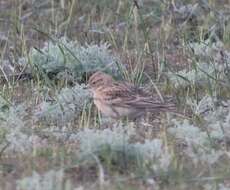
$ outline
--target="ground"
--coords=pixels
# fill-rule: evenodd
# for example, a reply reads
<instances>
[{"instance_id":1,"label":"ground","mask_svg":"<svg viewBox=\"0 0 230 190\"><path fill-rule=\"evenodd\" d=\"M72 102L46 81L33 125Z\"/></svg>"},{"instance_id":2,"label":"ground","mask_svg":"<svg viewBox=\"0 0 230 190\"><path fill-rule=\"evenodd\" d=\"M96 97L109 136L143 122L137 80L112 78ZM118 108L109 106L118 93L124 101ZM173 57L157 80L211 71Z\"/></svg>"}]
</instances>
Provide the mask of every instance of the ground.
<instances>
[{"instance_id":1,"label":"ground","mask_svg":"<svg viewBox=\"0 0 230 190\"><path fill-rule=\"evenodd\" d=\"M230 127L230 81L229 75L230 53L230 8L228 0L206 0L202 1L188 0L179 1L141 0L121 0L117 1L107 0L36 0L1 0L0 5L0 86L0 189L12 190L55 189L109 189L113 190L122 189L200 189L209 190L216 189L225 190L230 189ZM172 96L177 104L177 113L167 113L149 114L140 121L116 121L105 117L99 113L93 104L91 94L85 87L89 75L98 69L111 74L116 80L127 81L141 87L149 93L158 93L161 97Z\"/></svg>"}]
</instances>

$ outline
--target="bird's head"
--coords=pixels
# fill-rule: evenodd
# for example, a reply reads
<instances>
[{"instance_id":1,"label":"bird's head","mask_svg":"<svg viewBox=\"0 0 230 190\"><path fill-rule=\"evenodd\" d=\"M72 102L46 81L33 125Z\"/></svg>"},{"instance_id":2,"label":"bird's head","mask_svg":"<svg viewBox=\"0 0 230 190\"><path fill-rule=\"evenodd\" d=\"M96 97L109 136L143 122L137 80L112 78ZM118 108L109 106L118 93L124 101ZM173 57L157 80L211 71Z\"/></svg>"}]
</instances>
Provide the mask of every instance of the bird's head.
<instances>
[{"instance_id":1,"label":"bird's head","mask_svg":"<svg viewBox=\"0 0 230 190\"><path fill-rule=\"evenodd\" d=\"M89 79L88 84L88 85L90 89L95 90L100 87L111 83L113 80L113 78L109 75L100 71L95 72Z\"/></svg>"}]
</instances>

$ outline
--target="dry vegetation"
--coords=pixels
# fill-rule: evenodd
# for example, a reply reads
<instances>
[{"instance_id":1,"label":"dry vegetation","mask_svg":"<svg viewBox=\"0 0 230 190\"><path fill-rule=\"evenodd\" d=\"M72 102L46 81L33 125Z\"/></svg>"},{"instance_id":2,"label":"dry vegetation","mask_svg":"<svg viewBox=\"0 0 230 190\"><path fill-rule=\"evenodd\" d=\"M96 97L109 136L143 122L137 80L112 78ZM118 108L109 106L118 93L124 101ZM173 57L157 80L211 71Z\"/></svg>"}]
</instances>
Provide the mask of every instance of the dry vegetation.
<instances>
[{"instance_id":1,"label":"dry vegetation","mask_svg":"<svg viewBox=\"0 0 230 190\"><path fill-rule=\"evenodd\" d=\"M230 189L230 23L230 2L226 0L177 0L33 0L0 0L0 7L0 185L0 189L9 190L54 190L58 189L71 190L105 189L116 190L120 189L141 190L179 189L224 190ZM92 103L90 93L85 87L89 74L97 70L102 70L112 75L119 80L127 80L143 87L151 93L156 91L162 95L172 95L176 98L178 109L183 115L164 114L148 115L143 121L136 123L129 121L113 121L99 114Z\"/></svg>"}]
</instances>

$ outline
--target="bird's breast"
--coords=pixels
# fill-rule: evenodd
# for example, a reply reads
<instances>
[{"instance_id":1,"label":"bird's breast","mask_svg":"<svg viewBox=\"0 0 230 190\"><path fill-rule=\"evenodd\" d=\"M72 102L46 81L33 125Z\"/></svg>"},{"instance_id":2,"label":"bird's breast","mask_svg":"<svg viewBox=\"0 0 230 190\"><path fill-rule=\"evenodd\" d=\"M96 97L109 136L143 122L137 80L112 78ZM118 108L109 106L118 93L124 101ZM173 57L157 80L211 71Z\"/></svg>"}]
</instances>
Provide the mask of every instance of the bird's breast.
<instances>
[{"instance_id":1,"label":"bird's breast","mask_svg":"<svg viewBox=\"0 0 230 190\"><path fill-rule=\"evenodd\" d=\"M119 116L119 114L113 107L102 100L100 99L94 99L94 103L100 112L101 111L104 115L114 118L118 118Z\"/></svg>"}]
</instances>

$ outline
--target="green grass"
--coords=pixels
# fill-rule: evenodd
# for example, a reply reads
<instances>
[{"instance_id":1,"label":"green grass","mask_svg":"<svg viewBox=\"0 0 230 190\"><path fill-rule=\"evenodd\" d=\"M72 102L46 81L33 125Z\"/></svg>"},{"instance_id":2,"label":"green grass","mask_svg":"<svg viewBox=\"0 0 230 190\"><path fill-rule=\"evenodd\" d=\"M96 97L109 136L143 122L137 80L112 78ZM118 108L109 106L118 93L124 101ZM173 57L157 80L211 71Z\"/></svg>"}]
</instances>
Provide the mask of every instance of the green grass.
<instances>
[{"instance_id":1,"label":"green grass","mask_svg":"<svg viewBox=\"0 0 230 190\"><path fill-rule=\"evenodd\" d=\"M145 0L141 1L121 0L116 1L108 0L74 0L66 1L62 0L26 1L2 0L0 8L0 60L1 70L0 111L0 189L48 189L87 189L131 189L225 189L229 188L230 180L229 155L229 85L230 38L229 9L228 1L211 0L199 2L196 9L195 1L157 1ZM150 92L157 92L159 96L172 95L177 101L178 108L183 117L168 114L150 115L144 121L134 123L127 121L120 122L107 119L100 115L93 105L88 94L84 90L84 86L90 73L96 69L101 69L113 74L119 80L126 80L142 87ZM184 5L192 4L194 10L188 14L188 8L182 9ZM24 80L18 78L19 72L28 74ZM8 72L5 63L15 68L14 72ZM103 49L103 44L111 45ZM102 52L96 53L100 47ZM85 105L82 99L87 100ZM173 11L176 5L177 11Z\"/></svg>"}]
</instances>

